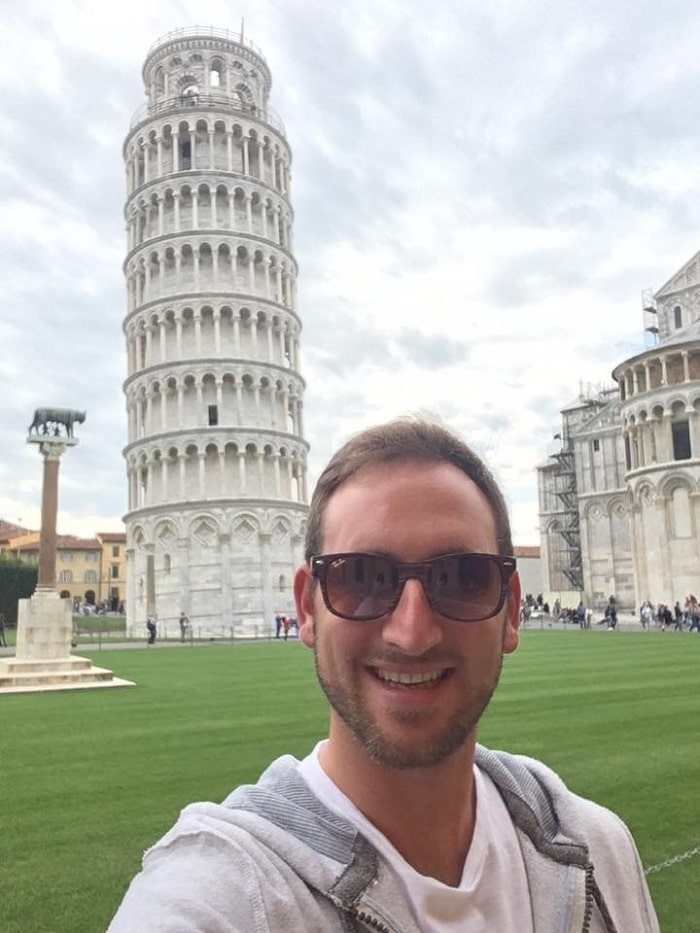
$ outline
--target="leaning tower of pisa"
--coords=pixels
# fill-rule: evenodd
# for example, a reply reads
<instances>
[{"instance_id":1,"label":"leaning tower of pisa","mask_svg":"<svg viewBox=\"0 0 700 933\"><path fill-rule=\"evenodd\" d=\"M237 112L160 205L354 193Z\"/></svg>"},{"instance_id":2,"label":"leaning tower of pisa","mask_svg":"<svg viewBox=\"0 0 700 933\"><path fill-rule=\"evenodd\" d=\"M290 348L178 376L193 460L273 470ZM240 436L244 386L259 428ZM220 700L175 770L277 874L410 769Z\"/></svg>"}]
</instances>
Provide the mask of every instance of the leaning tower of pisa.
<instances>
[{"instance_id":1,"label":"leaning tower of pisa","mask_svg":"<svg viewBox=\"0 0 700 933\"><path fill-rule=\"evenodd\" d=\"M193 27L175 30L157 41L148 53L142 70L147 101L135 114L123 147L127 192L125 211L128 245L124 268L127 286L126 338L128 375L124 384L128 417L128 443L125 449L128 479L127 546L127 624L137 631L149 614L157 614L160 628L175 631L181 610L188 614L195 634L259 634L270 630L276 612L291 613L291 577L301 558L307 498L306 457L302 412L304 383L299 372L300 321L296 309L296 265L292 252L292 211L289 191L291 154L281 121L267 105L272 77L262 54L243 36L217 29Z\"/></svg>"}]
</instances>

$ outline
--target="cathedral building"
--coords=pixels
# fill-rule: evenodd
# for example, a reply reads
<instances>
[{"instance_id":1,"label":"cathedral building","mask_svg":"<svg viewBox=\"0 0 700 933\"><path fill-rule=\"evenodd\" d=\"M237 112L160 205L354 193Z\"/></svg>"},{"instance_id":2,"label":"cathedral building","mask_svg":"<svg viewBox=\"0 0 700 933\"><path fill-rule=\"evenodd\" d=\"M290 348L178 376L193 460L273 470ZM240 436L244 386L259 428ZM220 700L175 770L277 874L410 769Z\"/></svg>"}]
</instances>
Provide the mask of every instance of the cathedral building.
<instances>
[{"instance_id":1,"label":"cathedral building","mask_svg":"<svg viewBox=\"0 0 700 933\"><path fill-rule=\"evenodd\" d=\"M303 423L303 382L299 361L301 324L297 309L290 192L291 153L281 120L268 105L272 77L263 55L243 36L212 28L193 27L175 30L158 40L148 52L142 71L147 102L136 112L123 146L127 193L125 212L128 250L124 264L128 306L124 322L128 371L124 386L128 419L128 442L124 452L128 474L127 551L127 624L142 625L151 613L167 624L184 611L201 631L259 635L274 625L275 612L291 613L291 583L294 567L301 562L307 506L307 451Z\"/></svg>"},{"instance_id":2,"label":"cathedral building","mask_svg":"<svg viewBox=\"0 0 700 933\"><path fill-rule=\"evenodd\" d=\"M646 329L654 335L654 345L614 367L615 388L583 391L578 399L563 409L557 447L538 468L539 511L544 590L571 604L581 598L592 608L602 608L611 594L623 608L633 609L646 600L671 606L691 594L700 597L700 256L699 252L654 295L645 296Z\"/></svg>"}]
</instances>

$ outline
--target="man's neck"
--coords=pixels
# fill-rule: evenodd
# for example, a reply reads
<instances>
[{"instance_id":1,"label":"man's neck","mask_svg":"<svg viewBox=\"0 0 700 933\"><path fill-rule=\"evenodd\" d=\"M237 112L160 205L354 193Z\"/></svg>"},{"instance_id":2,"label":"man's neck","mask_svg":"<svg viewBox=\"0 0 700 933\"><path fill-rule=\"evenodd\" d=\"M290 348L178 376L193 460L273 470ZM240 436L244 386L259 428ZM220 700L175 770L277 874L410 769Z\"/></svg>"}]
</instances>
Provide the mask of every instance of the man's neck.
<instances>
[{"instance_id":1,"label":"man's neck","mask_svg":"<svg viewBox=\"0 0 700 933\"><path fill-rule=\"evenodd\" d=\"M459 885L474 831L476 804L473 770L475 737L471 738L459 751L437 766L397 770L378 763L369 757L352 736L334 734L332 729L331 736L321 749L319 759L321 766L330 779L377 828L415 870L453 886Z\"/></svg>"}]
</instances>

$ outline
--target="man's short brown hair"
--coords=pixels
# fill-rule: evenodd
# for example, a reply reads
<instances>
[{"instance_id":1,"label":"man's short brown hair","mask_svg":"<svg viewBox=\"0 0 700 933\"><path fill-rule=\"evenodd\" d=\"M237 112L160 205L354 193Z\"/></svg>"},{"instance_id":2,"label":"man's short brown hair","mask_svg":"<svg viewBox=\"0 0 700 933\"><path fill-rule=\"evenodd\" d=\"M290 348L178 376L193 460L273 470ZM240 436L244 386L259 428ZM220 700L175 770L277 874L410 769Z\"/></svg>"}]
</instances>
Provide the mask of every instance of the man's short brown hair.
<instances>
[{"instance_id":1,"label":"man's short brown hair","mask_svg":"<svg viewBox=\"0 0 700 933\"><path fill-rule=\"evenodd\" d=\"M338 488L362 469L382 463L404 461L451 463L467 475L484 494L492 509L500 556L511 556L513 550L508 510L499 486L483 462L460 437L441 424L421 417L404 417L367 429L350 438L334 455L320 476L312 495L305 544L305 558L308 562L312 556L322 553L323 521L329 499Z\"/></svg>"}]
</instances>

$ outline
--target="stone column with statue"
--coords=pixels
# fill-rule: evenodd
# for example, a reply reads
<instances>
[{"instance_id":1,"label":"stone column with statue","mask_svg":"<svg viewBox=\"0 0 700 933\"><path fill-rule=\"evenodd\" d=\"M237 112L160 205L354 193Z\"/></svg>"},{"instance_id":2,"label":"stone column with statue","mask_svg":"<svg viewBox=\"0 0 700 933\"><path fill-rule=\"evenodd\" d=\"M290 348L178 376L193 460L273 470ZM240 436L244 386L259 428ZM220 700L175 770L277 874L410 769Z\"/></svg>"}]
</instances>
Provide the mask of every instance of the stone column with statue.
<instances>
[{"instance_id":1,"label":"stone column with statue","mask_svg":"<svg viewBox=\"0 0 700 933\"><path fill-rule=\"evenodd\" d=\"M41 408L36 410L29 431L27 442L36 445L43 458L43 476L38 578L35 592L30 598L19 601L16 652L14 659L0 662L0 692L38 691L103 686L122 686L130 683L114 677L111 671L93 666L89 659L71 656L72 624L72 600L60 597L56 589L56 561L59 465L61 457L68 448L79 444L74 434L74 423L84 423L86 413L69 409Z\"/></svg>"},{"instance_id":2,"label":"stone column with statue","mask_svg":"<svg viewBox=\"0 0 700 933\"><path fill-rule=\"evenodd\" d=\"M43 474L38 578L36 590L29 600L19 602L16 659L23 660L68 658L70 654L72 631L72 606L70 600L61 598L55 590L58 495L58 483L60 459L67 449L78 444L78 440L74 435L73 424L85 421L85 412L75 412L64 409L38 408L29 429L28 443L37 445L43 459Z\"/></svg>"}]
</instances>

